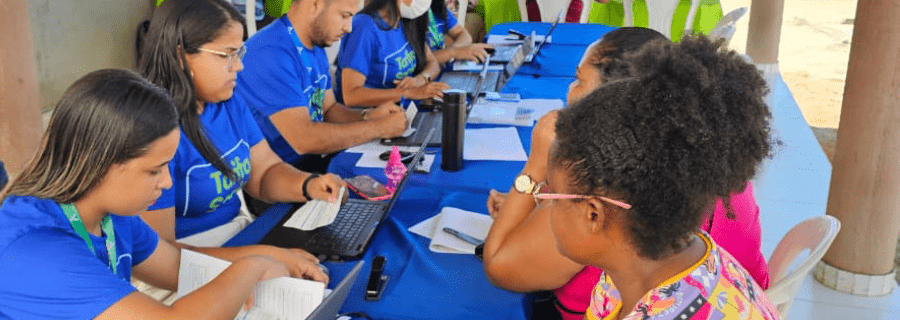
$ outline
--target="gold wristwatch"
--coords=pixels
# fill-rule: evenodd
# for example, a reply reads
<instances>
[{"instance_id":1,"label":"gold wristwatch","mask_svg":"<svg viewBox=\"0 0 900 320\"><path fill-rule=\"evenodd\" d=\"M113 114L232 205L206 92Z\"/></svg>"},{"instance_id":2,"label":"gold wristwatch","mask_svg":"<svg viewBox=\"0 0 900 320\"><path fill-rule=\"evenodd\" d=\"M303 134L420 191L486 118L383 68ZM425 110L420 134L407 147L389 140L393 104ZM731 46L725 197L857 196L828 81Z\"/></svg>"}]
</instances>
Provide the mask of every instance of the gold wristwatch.
<instances>
[{"instance_id":1,"label":"gold wristwatch","mask_svg":"<svg viewBox=\"0 0 900 320\"><path fill-rule=\"evenodd\" d=\"M531 194L537 183L527 174L523 173L517 176L514 181L514 188L517 192L525 194Z\"/></svg>"}]
</instances>

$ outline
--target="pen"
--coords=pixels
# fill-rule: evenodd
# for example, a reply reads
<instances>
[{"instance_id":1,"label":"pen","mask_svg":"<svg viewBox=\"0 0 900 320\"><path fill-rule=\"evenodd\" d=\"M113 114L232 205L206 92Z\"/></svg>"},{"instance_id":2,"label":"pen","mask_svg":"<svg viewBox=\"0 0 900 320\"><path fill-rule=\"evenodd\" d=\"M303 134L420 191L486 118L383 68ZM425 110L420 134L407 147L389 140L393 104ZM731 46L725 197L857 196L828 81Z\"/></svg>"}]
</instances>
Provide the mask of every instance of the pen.
<instances>
[{"instance_id":1,"label":"pen","mask_svg":"<svg viewBox=\"0 0 900 320\"><path fill-rule=\"evenodd\" d=\"M471 244L477 246L485 242L481 240L459 231L449 227L444 227L442 230L447 233L452 235L459 239Z\"/></svg>"}]
</instances>

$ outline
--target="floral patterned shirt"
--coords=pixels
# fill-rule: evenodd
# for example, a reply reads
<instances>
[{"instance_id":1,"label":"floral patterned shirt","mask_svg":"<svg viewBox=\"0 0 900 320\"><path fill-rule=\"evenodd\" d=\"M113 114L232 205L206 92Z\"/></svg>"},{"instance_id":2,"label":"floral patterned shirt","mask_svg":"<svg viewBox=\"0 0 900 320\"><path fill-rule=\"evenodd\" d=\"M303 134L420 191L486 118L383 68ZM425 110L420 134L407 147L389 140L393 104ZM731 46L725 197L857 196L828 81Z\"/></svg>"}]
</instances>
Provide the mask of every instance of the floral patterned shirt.
<instances>
[{"instance_id":1,"label":"floral patterned shirt","mask_svg":"<svg viewBox=\"0 0 900 320\"><path fill-rule=\"evenodd\" d=\"M759 286L741 265L728 253L717 246L705 232L699 232L699 237L706 243L707 251L703 259L689 269L677 274L643 296L632 310L622 318L627 320L640 319L662 320L667 319L779 319L778 313ZM604 274L593 290L590 306L586 313L586 319L616 319L622 308L619 292L608 275Z\"/></svg>"}]
</instances>

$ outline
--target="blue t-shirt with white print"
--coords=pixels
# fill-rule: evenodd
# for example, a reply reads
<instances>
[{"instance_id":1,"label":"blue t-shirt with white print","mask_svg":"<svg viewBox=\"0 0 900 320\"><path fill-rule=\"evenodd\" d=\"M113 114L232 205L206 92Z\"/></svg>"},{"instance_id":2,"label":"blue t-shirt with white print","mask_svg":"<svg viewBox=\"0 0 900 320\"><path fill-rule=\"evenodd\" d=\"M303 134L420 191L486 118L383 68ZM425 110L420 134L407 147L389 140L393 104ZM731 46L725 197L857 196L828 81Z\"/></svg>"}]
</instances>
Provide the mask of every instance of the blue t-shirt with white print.
<instances>
[{"instance_id":1,"label":"blue t-shirt with white print","mask_svg":"<svg viewBox=\"0 0 900 320\"><path fill-rule=\"evenodd\" d=\"M402 19L397 27L386 30L390 26L379 15L359 14L353 18L353 30L343 37L338 57L335 86L335 94L339 102L344 103L341 80L342 69L349 68L366 75L365 87L377 89L395 88L394 81L412 75L415 70L417 61L414 49L407 41L401 27L403 23Z\"/></svg>"},{"instance_id":2,"label":"blue t-shirt with white print","mask_svg":"<svg viewBox=\"0 0 900 320\"><path fill-rule=\"evenodd\" d=\"M9 195L0 207L0 275L0 319L89 319L95 317L136 289L130 284L132 268L147 259L157 247L158 239L157 234L137 216L110 215L115 232L117 273L113 274L105 244L106 236L101 237L90 235L96 254L89 249L83 239L76 233L57 203L51 200L25 196Z\"/></svg>"},{"instance_id":3,"label":"blue t-shirt with white print","mask_svg":"<svg viewBox=\"0 0 900 320\"><path fill-rule=\"evenodd\" d=\"M285 109L296 107L307 107L311 122L320 122L324 120L323 102L327 90L332 90L332 80L330 75L327 56L323 48L315 46L310 50L301 45L287 17L283 16L258 32L246 42L247 53L243 59L244 70L238 74L236 93L245 99L262 133L275 153L287 162L294 163L299 160L299 156L291 147L272 123L269 117Z\"/></svg>"},{"instance_id":4,"label":"blue t-shirt with white print","mask_svg":"<svg viewBox=\"0 0 900 320\"><path fill-rule=\"evenodd\" d=\"M237 194L241 188L249 179L251 171L250 148L260 142L263 138L253 116L237 93L231 99L216 103L207 103L199 119L209 139L218 149L227 166L231 167L237 175L239 181L232 181L205 159L182 131L180 141L174 157L168 164L173 183L172 187L163 191L161 197L151 206L150 211L174 207L175 213L175 238L181 238L211 229L227 223L239 214L241 202Z\"/></svg>"},{"instance_id":5,"label":"blue t-shirt with white print","mask_svg":"<svg viewBox=\"0 0 900 320\"><path fill-rule=\"evenodd\" d=\"M447 10L446 13L446 19L441 15L435 14L430 8L427 13L429 20L428 32L426 34L426 40L432 52L444 49L445 47L445 35L458 24L457 18Z\"/></svg>"}]
</instances>

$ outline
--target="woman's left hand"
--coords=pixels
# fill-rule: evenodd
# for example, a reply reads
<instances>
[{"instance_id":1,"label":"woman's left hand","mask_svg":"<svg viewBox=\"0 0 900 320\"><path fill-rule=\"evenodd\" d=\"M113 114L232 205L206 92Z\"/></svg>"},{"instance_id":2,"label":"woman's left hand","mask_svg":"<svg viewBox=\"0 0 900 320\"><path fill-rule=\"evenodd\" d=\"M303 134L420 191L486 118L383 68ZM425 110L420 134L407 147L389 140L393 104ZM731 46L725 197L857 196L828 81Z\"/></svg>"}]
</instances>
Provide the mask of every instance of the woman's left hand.
<instances>
[{"instance_id":1,"label":"woman's left hand","mask_svg":"<svg viewBox=\"0 0 900 320\"><path fill-rule=\"evenodd\" d=\"M341 178L336 175L328 173L310 180L307 186L307 192L312 198L331 202L337 201L340 195L340 189L346 185L346 184ZM348 197L344 197L345 200Z\"/></svg>"},{"instance_id":2,"label":"woman's left hand","mask_svg":"<svg viewBox=\"0 0 900 320\"><path fill-rule=\"evenodd\" d=\"M476 61L480 63L484 62L489 55L487 51L488 49L492 49L495 47L489 44L483 43L476 43L461 47L456 48L456 53L455 57L460 60L469 60Z\"/></svg>"}]
</instances>

